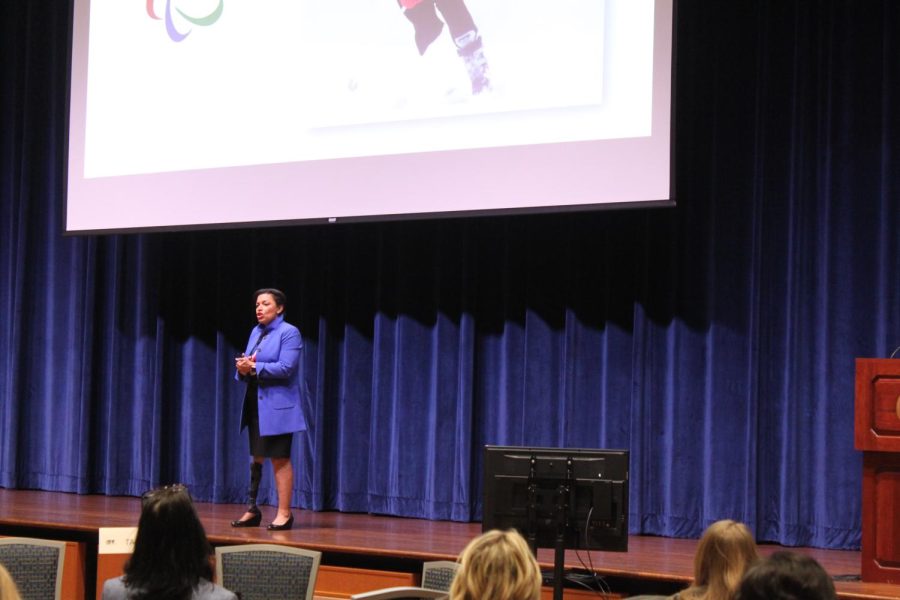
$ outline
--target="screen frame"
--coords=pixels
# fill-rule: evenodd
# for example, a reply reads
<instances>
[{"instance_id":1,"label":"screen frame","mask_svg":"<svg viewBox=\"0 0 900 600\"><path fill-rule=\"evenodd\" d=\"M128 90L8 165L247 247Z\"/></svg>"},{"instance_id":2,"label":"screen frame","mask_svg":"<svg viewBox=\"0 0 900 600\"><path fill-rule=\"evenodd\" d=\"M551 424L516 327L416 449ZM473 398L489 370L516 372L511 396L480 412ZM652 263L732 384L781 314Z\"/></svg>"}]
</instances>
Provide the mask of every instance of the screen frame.
<instances>
[{"instance_id":1,"label":"screen frame","mask_svg":"<svg viewBox=\"0 0 900 600\"><path fill-rule=\"evenodd\" d=\"M250 228L373 222L430 220L438 219L539 214L574 214L607 210L672 208L676 206L675 175L675 108L677 0L654 0L656 6L665 5L670 6L671 16L668 22L670 47L665 50L669 59L667 96L668 166L668 197L612 202L554 204L554 198L547 198L547 204L518 206L507 208L494 208L390 213L392 212L267 220L243 219L209 222L190 222L170 224L127 225L92 228L70 227L69 187L71 168L69 156L72 139L72 104L86 95L86 81L73 77L76 39L74 33L76 27L88 29L89 25L77 9L79 4L91 0L77 0L70 4L69 59L66 121L64 145L66 158L63 165L64 181L61 206L62 210L63 236L156 232L218 230ZM426 153L432 155L466 152L487 157L497 149L483 148L463 151L456 150ZM655 120L658 108L658 92L654 83L653 113ZM278 178L280 165L260 165L270 169L273 177ZM386 157L366 157L373 168ZM202 177L209 177L209 173L218 169L198 170ZM654 47L654 63L664 50ZM654 81L661 75L654 68ZM523 152L528 152L529 146L522 146ZM267 185L261 185L261 192L265 192ZM658 22L655 29L661 26Z\"/></svg>"},{"instance_id":2,"label":"screen frame","mask_svg":"<svg viewBox=\"0 0 900 600\"><path fill-rule=\"evenodd\" d=\"M555 516L546 512L555 499L544 495L543 500L538 499L536 531L530 531L528 499L513 491L513 487L537 485L537 493L552 494L551 485L567 482L568 468L562 463L572 460L574 480L568 480L574 488L568 491L573 503L567 515L564 543L565 548L625 552L628 546L629 466L629 451L620 449L555 448L521 446L501 446L485 445L484 450L482 531L516 528L534 547L554 547L556 538ZM577 496L591 496L594 500L608 494L609 505L602 508L609 509L613 523L591 528L584 515L585 507L574 502ZM598 461L604 465L603 473L592 476ZM531 473L537 474L537 482L530 478ZM591 524L601 521L591 518ZM536 465L532 472L532 459Z\"/></svg>"}]
</instances>

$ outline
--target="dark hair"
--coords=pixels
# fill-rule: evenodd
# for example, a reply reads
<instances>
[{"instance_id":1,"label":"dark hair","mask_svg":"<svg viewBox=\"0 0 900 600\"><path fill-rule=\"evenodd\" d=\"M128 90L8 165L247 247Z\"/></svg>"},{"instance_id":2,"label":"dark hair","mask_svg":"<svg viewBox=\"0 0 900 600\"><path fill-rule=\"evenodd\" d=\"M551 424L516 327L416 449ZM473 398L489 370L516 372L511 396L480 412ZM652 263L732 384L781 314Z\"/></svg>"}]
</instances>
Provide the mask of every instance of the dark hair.
<instances>
[{"instance_id":1,"label":"dark hair","mask_svg":"<svg viewBox=\"0 0 900 600\"><path fill-rule=\"evenodd\" d=\"M748 570L742 581L736 597L737 600L835 600L836 594L832 579L814 558L799 553L787 551L777 551Z\"/></svg>"},{"instance_id":2,"label":"dark hair","mask_svg":"<svg viewBox=\"0 0 900 600\"><path fill-rule=\"evenodd\" d=\"M142 509L133 554L124 567L124 581L131 597L139 599L147 598L173 600L189 599L201 579L212 580L212 569L210 561L212 550L186 487L180 484L150 490L142 498Z\"/></svg>"},{"instance_id":3,"label":"dark hair","mask_svg":"<svg viewBox=\"0 0 900 600\"><path fill-rule=\"evenodd\" d=\"M262 288L254 292L253 298L254 304L261 294L271 294L277 306L282 307L286 305L287 299L285 294L280 290L273 288Z\"/></svg>"}]
</instances>

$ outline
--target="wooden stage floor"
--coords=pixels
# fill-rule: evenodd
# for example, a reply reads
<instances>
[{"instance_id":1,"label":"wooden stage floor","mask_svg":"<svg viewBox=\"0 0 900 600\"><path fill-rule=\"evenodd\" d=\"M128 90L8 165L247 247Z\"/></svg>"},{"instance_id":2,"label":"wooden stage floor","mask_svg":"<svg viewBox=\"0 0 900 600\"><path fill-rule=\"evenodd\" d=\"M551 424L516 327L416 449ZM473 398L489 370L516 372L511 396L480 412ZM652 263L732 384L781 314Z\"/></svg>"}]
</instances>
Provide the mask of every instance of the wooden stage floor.
<instances>
[{"instance_id":1,"label":"wooden stage floor","mask_svg":"<svg viewBox=\"0 0 900 600\"><path fill-rule=\"evenodd\" d=\"M323 551L323 564L374 569L418 572L424 560L454 560L469 540L480 533L480 523L460 523L357 514L295 510L295 523L292 531L270 532L263 528L232 529L229 522L241 514L243 505L197 503L197 509L213 545L244 543L278 543ZM0 489L0 535L21 535L86 542L95 549L99 527L128 527L137 525L140 503L139 498ZM591 565L595 572L611 581L614 588L624 585L631 592L666 593L687 584L691 579L693 555L698 541L644 536L631 536L627 553L566 551L566 568L582 570ZM900 598L900 586L844 580L860 574L860 552L852 551L794 548L815 558L837 579L835 584L840 597L876 600ZM553 554L550 549L540 549L538 557L543 567L552 568ZM273 507L263 507L264 523L274 517ZM782 547L763 544L761 551L766 554Z\"/></svg>"}]
</instances>

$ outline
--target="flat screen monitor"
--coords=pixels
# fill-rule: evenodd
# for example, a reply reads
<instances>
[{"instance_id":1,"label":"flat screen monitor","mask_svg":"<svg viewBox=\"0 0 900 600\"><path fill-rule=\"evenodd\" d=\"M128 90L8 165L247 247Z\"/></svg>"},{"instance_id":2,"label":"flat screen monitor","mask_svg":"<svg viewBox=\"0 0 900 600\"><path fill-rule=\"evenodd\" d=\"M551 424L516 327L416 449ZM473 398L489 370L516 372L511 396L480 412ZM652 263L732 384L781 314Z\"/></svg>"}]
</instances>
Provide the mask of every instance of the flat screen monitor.
<instances>
[{"instance_id":1,"label":"flat screen monitor","mask_svg":"<svg viewBox=\"0 0 900 600\"><path fill-rule=\"evenodd\" d=\"M627 551L628 537L628 502L629 454L627 450L513 447L487 445L484 450L484 482L483 531L514 528L527 539L532 547L555 547L560 522L565 548L613 551Z\"/></svg>"}]
</instances>

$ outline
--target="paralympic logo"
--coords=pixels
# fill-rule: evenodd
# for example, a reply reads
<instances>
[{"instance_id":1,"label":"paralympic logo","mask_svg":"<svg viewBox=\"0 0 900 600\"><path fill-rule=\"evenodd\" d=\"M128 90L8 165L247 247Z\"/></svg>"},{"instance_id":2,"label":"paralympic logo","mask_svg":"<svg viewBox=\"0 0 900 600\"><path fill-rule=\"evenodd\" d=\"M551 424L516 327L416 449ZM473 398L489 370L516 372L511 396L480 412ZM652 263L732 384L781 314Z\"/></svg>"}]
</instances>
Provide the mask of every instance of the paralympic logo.
<instances>
[{"instance_id":1,"label":"paralympic logo","mask_svg":"<svg viewBox=\"0 0 900 600\"><path fill-rule=\"evenodd\" d=\"M209 26L218 21L222 14L224 6L224 0L219 0L217 7L209 14L202 16L196 16L187 13L176 6L174 9L184 20L193 25L200 26ZM186 38L192 31L192 27L188 26L184 31L179 31L173 19L172 8L173 0L166 0L165 13L165 23L167 32L171 40L175 42L180 42ZM149 17L156 20L163 18L157 15L154 6L154 0L146 0L146 10Z\"/></svg>"}]
</instances>

